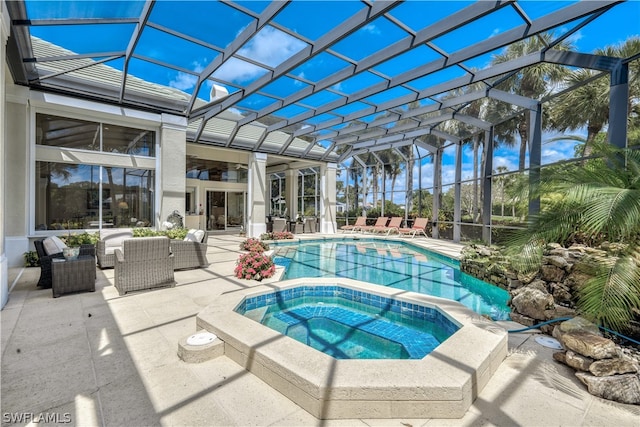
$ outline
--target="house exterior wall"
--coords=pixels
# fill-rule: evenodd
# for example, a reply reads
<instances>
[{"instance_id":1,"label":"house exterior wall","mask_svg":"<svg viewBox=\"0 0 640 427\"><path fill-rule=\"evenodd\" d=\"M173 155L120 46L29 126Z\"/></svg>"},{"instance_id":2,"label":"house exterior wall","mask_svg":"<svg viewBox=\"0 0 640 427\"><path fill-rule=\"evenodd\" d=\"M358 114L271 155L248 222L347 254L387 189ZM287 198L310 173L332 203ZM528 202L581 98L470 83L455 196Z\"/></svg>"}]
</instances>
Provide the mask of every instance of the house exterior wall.
<instances>
[{"instance_id":1,"label":"house exterior wall","mask_svg":"<svg viewBox=\"0 0 640 427\"><path fill-rule=\"evenodd\" d=\"M130 126L156 129L157 135L156 160L129 156L115 156L109 153L79 152L71 153L79 162L90 164L100 158L108 159L112 164L119 164L123 167L131 167L135 164L145 167L155 167L155 216L164 218L176 208L184 215L186 118L130 110L58 95L44 94L8 83L7 97L3 104L5 121L3 146L4 158L2 173L6 185L3 192L4 220L4 234L3 239L8 267L22 267L24 262L23 253L33 249L32 240L58 233L54 231L36 231L33 219L35 204L35 158L48 161L62 161L67 154L63 149L35 145L35 115L41 111L68 117L107 123L115 123Z\"/></svg>"}]
</instances>

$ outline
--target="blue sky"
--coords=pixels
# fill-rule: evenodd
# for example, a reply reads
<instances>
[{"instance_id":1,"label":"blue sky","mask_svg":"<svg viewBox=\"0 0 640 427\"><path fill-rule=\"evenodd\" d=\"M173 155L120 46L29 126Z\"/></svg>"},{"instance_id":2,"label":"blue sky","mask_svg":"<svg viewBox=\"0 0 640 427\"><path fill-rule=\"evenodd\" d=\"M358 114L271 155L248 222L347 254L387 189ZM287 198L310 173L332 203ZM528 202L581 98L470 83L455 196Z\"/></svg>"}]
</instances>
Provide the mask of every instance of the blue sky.
<instances>
[{"instance_id":1,"label":"blue sky","mask_svg":"<svg viewBox=\"0 0 640 427\"><path fill-rule=\"evenodd\" d=\"M294 1L275 18L275 22L289 28L302 37L298 39L268 25L239 50L238 55L252 61L234 58L215 72L212 77L229 83L221 83L230 93L248 85L307 45L304 40L317 41L326 33L363 7L360 1ZM200 1L184 2L161 0L156 3L149 21L223 48L233 41L251 21L248 16L221 3ZM32 34L78 53L124 51L134 30L134 24L117 24L109 28L102 26L67 26L31 27ZM640 34L640 1L634 0L618 5L571 36L577 51L590 53L595 49L622 42L631 36ZM171 37L159 30L146 27L135 50L137 54L195 72L201 71L219 54L213 49ZM275 96L286 96L326 77L348 66L348 62L338 57L324 53L290 72L298 79L283 77L264 88L265 95L252 95L237 106L237 111L247 108L263 108L275 102ZM86 1L26 1L30 19L70 17L87 18L110 17L139 17L143 2ZM437 47L451 53L476 42L490 38L521 25L522 21L513 8L508 7L432 41ZM331 47L340 55L359 60L408 35L388 19L379 19ZM391 15L416 32L472 3L460 1L409 1L391 10ZM196 82L196 76L133 58L128 71L137 77L192 93ZM392 77L438 56L433 49L422 46L376 67L376 71ZM290 106L275 112L280 116L289 118L339 97L326 89L304 100L307 107ZM575 2L571 1L520 1L521 9L533 19ZM379 77L367 71L334 87L345 94L350 94L381 81ZM543 146L543 164L573 156L573 143L557 142ZM463 69L451 67L410 83L418 89L462 75ZM494 165L517 169L517 147L513 149L501 148L495 151ZM487 67L496 51L465 62L466 66L480 68ZM262 1L239 1L240 5L259 14L270 4ZM399 87L368 100L379 104L392 96L401 96L406 89ZM208 101L212 81L208 81L197 95ZM445 156L443 175L452 176L451 156ZM362 102L340 108L342 114L366 107ZM106 64L122 70L123 60L119 59ZM555 30L559 34L571 30L573 22ZM464 177L470 174L470 162L465 161ZM430 176L427 165L422 176ZM362 119L366 121L374 120L372 116ZM400 178L396 184L404 185Z\"/></svg>"}]
</instances>

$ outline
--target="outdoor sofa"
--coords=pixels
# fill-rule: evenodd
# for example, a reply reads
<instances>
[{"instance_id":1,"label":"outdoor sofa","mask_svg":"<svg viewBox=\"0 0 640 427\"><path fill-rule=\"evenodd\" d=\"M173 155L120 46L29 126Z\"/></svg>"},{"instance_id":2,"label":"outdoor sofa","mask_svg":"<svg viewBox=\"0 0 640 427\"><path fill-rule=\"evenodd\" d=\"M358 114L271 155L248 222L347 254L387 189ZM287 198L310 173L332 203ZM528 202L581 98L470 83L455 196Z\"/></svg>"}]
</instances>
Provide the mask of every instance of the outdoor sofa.
<instances>
[{"instance_id":1,"label":"outdoor sofa","mask_svg":"<svg viewBox=\"0 0 640 427\"><path fill-rule=\"evenodd\" d=\"M114 284L121 296L128 292L167 286L175 287L174 272L174 258L170 252L170 239L163 236L158 237L142 237L124 240L122 249L117 248L114 253L115 261Z\"/></svg>"},{"instance_id":2,"label":"outdoor sofa","mask_svg":"<svg viewBox=\"0 0 640 427\"><path fill-rule=\"evenodd\" d=\"M210 264L207 259L207 243L208 235L206 231L201 230L190 229L187 234L184 240L171 239L170 243L170 247L174 260L174 270L193 268L201 268L206 267Z\"/></svg>"},{"instance_id":3,"label":"outdoor sofa","mask_svg":"<svg viewBox=\"0 0 640 427\"><path fill-rule=\"evenodd\" d=\"M98 266L102 269L109 268L113 268L115 264L115 249L123 249L123 242L127 239L133 239L133 228L108 228L99 230L100 239L96 245L96 253Z\"/></svg>"}]
</instances>

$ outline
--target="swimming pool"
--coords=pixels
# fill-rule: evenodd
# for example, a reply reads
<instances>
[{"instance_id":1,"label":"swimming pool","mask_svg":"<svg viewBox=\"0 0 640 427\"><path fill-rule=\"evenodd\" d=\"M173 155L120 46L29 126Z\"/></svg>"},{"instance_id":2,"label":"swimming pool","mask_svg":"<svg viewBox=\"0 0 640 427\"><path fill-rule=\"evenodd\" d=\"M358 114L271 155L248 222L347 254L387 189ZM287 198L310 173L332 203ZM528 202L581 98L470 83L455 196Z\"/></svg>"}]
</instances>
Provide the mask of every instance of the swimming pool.
<instances>
[{"instance_id":1,"label":"swimming pool","mask_svg":"<svg viewBox=\"0 0 640 427\"><path fill-rule=\"evenodd\" d=\"M270 328L337 359L422 359L460 328L436 308L405 302L339 286L303 286L245 299L236 311Z\"/></svg>"},{"instance_id":2,"label":"swimming pool","mask_svg":"<svg viewBox=\"0 0 640 427\"><path fill-rule=\"evenodd\" d=\"M510 311L508 307L509 292L461 272L459 268L459 261L405 242L376 239L359 239L331 240L327 239L295 242L276 242L271 246L275 251L274 263L286 268L283 279L293 279L305 277L343 277L390 287L444 298L457 301L480 314L489 316L492 320L508 320Z\"/></svg>"}]
</instances>

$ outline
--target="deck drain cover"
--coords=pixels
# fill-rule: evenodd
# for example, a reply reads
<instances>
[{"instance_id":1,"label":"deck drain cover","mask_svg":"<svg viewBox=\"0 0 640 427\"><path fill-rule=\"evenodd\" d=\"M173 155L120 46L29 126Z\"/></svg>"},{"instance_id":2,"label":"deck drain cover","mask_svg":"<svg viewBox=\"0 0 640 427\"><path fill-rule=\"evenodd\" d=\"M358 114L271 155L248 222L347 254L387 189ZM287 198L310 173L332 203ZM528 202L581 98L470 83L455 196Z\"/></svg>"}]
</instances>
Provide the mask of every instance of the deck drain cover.
<instances>
[{"instance_id":1,"label":"deck drain cover","mask_svg":"<svg viewBox=\"0 0 640 427\"><path fill-rule=\"evenodd\" d=\"M546 347L560 350L564 348L562 346L557 339L548 336L540 335L535 337L535 341L539 344L545 347Z\"/></svg>"},{"instance_id":2,"label":"deck drain cover","mask_svg":"<svg viewBox=\"0 0 640 427\"><path fill-rule=\"evenodd\" d=\"M187 344L193 346L200 346L208 344L214 341L218 337L214 334L209 332L201 332L190 336L187 340Z\"/></svg>"}]
</instances>

